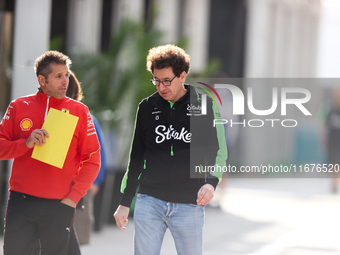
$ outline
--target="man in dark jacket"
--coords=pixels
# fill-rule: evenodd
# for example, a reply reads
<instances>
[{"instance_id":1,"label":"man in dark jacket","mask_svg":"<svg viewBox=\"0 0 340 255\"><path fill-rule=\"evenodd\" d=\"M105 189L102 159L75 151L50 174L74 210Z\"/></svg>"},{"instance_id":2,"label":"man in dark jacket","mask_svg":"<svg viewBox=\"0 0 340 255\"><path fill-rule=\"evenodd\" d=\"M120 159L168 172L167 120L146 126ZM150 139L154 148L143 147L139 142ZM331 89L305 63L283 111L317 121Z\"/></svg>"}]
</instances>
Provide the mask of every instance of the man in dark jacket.
<instances>
[{"instance_id":1,"label":"man in dark jacket","mask_svg":"<svg viewBox=\"0 0 340 255\"><path fill-rule=\"evenodd\" d=\"M157 92L140 103L137 113L134 135L130 155L130 159L127 171L123 179L121 188L122 196L119 206L114 215L118 227L126 231L127 219L131 203L139 186L134 214L135 228L135 254L159 254L166 229L169 228L173 236L178 254L195 255L202 254L202 231L204 223L204 205L208 204L213 197L219 178L205 171L203 166L223 166L227 156L223 126L213 127L213 120L219 116L217 106L208 99L207 108L207 114L202 114L200 99L193 86L183 84L190 69L190 58L183 49L172 45L165 45L150 49L147 59L147 68L153 75L152 83L156 86ZM197 172L197 168L204 170Z\"/></svg>"}]
</instances>

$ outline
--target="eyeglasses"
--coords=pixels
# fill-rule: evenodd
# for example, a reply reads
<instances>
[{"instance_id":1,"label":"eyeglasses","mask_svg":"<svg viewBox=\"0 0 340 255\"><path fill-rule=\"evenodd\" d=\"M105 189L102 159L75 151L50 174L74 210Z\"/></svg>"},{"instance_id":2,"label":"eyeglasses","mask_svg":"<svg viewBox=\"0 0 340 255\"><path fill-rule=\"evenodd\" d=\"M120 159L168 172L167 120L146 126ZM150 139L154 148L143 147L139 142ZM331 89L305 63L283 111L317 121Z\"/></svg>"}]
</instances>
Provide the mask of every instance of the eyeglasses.
<instances>
[{"instance_id":1,"label":"eyeglasses","mask_svg":"<svg viewBox=\"0 0 340 255\"><path fill-rule=\"evenodd\" d=\"M172 81L176 78L176 74L171 80L160 81L158 80L150 79L151 83L156 86L159 86L161 82L164 86L170 86Z\"/></svg>"}]
</instances>

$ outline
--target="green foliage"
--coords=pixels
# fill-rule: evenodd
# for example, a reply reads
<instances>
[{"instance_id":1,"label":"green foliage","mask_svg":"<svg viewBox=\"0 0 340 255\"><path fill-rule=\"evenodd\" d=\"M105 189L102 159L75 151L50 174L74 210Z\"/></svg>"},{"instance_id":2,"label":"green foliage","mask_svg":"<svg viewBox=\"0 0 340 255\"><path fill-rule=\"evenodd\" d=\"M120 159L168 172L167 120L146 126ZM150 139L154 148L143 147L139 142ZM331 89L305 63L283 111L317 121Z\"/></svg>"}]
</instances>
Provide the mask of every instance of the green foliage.
<instances>
[{"instance_id":1,"label":"green foliage","mask_svg":"<svg viewBox=\"0 0 340 255\"><path fill-rule=\"evenodd\" d=\"M63 35L60 35L53 37L51 41L50 42L49 49L52 50L62 51L64 43L64 37Z\"/></svg>"},{"instance_id":2,"label":"green foliage","mask_svg":"<svg viewBox=\"0 0 340 255\"><path fill-rule=\"evenodd\" d=\"M99 54L95 55L83 52L75 54L70 54L73 61L73 65L72 69L81 83L84 95L84 102L97 117L98 119L107 121L111 126L115 126L123 115L132 122L135 116L133 113L137 108L138 103L144 98L155 92L156 88L151 84L150 79L152 76L146 69L146 59L149 49L161 44L162 32L158 30L150 28L150 25L126 19L121 22L112 40L108 50ZM196 77L206 77L220 66L219 60L213 59L202 72L193 75ZM185 49L188 44L188 38L181 38L175 45ZM58 38L55 43L58 44Z\"/></svg>"},{"instance_id":3,"label":"green foliage","mask_svg":"<svg viewBox=\"0 0 340 255\"><path fill-rule=\"evenodd\" d=\"M84 96L84 102L101 123L109 124L118 133L119 155L116 163L117 167L124 167L128 159L129 149L135 116L135 112L140 101L154 93L157 89L151 83L152 74L146 70L146 58L150 49L154 47L162 44L162 32L153 28L152 24L152 20L145 24L126 19L121 22L117 31L115 32L108 50L96 55L81 52L69 54L73 62L72 69L81 83ZM182 38L175 44L185 50L188 43L187 38ZM206 75L214 70L218 64L211 62L204 71ZM158 10L154 9L154 15Z\"/></svg>"},{"instance_id":4,"label":"green foliage","mask_svg":"<svg viewBox=\"0 0 340 255\"><path fill-rule=\"evenodd\" d=\"M208 63L204 69L198 73L191 75L192 78L206 78L213 74L218 70L219 70L221 65L221 61L217 58L212 58Z\"/></svg>"},{"instance_id":5,"label":"green foliage","mask_svg":"<svg viewBox=\"0 0 340 255\"><path fill-rule=\"evenodd\" d=\"M81 80L84 96L84 102L94 113L111 112L113 116L117 109L121 107L123 100L129 100L129 103L134 105L135 110L140 101L144 98L155 92L155 87L151 84L150 79L152 76L146 69L146 58L149 49L160 44L161 32L157 30L146 30L145 25L126 19L121 22L120 26L113 39L108 50L97 55L92 55L85 53L73 55L73 69L80 82ZM115 123L116 117L111 118L111 124Z\"/></svg>"}]
</instances>

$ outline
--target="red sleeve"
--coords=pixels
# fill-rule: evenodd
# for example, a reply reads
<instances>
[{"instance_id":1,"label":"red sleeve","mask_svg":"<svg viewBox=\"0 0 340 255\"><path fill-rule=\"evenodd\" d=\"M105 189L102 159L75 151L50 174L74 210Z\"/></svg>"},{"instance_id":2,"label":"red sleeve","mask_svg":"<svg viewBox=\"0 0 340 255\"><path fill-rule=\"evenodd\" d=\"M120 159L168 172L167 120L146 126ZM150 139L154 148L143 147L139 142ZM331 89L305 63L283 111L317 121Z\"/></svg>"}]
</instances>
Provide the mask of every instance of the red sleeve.
<instances>
[{"instance_id":1,"label":"red sleeve","mask_svg":"<svg viewBox=\"0 0 340 255\"><path fill-rule=\"evenodd\" d=\"M15 140L13 132L14 132L15 106L14 102L11 102L0 124L0 160L6 160L19 157L25 154L29 149L26 145L26 139L23 138Z\"/></svg>"},{"instance_id":2,"label":"red sleeve","mask_svg":"<svg viewBox=\"0 0 340 255\"><path fill-rule=\"evenodd\" d=\"M86 193L91 186L93 182L97 176L100 168L100 147L96 132L94 126L92 118L87 108L87 110L82 113L79 120L81 121L80 129L80 135L78 143L78 147L81 161L79 169L77 174L74 179L74 184L72 187L71 191L67 197L71 199L77 203Z\"/></svg>"}]
</instances>

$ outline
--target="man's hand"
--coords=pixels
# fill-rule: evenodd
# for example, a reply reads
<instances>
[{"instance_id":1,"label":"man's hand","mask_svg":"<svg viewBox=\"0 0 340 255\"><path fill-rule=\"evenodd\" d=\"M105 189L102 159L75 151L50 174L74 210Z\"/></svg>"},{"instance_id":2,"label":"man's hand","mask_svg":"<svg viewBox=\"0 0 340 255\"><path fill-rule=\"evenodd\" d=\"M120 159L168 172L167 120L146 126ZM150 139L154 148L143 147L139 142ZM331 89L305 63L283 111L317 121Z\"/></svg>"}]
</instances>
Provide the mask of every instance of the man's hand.
<instances>
[{"instance_id":1,"label":"man's hand","mask_svg":"<svg viewBox=\"0 0 340 255\"><path fill-rule=\"evenodd\" d=\"M65 198L60 202L71 207L76 208L76 206L77 204L72 200L68 198Z\"/></svg>"},{"instance_id":2,"label":"man's hand","mask_svg":"<svg viewBox=\"0 0 340 255\"><path fill-rule=\"evenodd\" d=\"M197 200L196 201L198 205L205 205L209 203L212 199L214 195L214 187L210 184L206 184L202 186L198 192L197 196Z\"/></svg>"},{"instance_id":3,"label":"man's hand","mask_svg":"<svg viewBox=\"0 0 340 255\"><path fill-rule=\"evenodd\" d=\"M46 130L42 129L35 129L37 130L33 130L31 134L26 141L26 146L29 148L33 148L35 143L36 144L39 146L43 145L46 142L45 137L49 137L49 135Z\"/></svg>"},{"instance_id":4,"label":"man's hand","mask_svg":"<svg viewBox=\"0 0 340 255\"><path fill-rule=\"evenodd\" d=\"M119 206L113 216L114 216L116 223L117 226L123 230L127 230L127 228L125 227L128 223L128 219L127 219L129 212L129 207L124 206L120 205Z\"/></svg>"}]
</instances>

